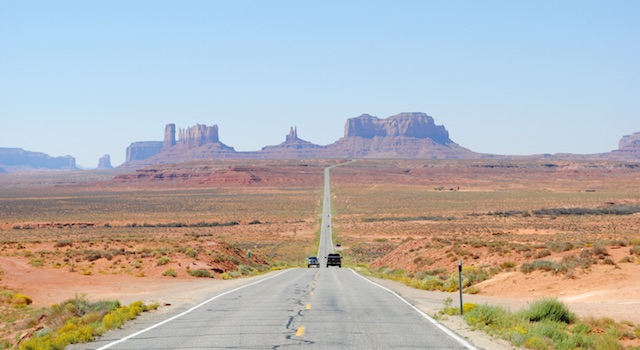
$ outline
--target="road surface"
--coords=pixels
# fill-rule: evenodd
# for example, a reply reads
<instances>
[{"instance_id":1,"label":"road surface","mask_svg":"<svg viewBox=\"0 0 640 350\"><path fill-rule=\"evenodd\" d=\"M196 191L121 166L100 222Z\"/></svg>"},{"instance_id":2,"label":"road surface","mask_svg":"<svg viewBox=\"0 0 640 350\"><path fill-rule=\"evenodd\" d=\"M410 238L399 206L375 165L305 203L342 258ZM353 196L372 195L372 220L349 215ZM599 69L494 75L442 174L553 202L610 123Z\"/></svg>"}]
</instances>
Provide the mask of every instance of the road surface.
<instances>
[{"instance_id":1,"label":"road surface","mask_svg":"<svg viewBox=\"0 0 640 350\"><path fill-rule=\"evenodd\" d=\"M370 281L349 268L325 267L325 255L332 252L329 169L326 169L321 236L318 254L322 268L300 268L287 270L268 275L255 282L217 294L193 307L177 311L172 315L162 315L162 320L137 321L125 330L108 333L98 341L74 347L74 349L210 349L476 349L441 326L393 292Z\"/></svg>"}]
</instances>

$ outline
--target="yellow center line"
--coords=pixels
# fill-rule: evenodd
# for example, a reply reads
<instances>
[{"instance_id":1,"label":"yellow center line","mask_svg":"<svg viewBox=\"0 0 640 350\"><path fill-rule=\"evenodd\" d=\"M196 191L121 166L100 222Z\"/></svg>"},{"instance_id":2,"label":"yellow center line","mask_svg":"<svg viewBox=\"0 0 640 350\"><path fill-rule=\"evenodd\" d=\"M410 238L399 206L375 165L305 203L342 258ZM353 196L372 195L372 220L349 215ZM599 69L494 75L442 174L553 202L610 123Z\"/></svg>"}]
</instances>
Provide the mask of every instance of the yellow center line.
<instances>
[{"instance_id":1,"label":"yellow center line","mask_svg":"<svg viewBox=\"0 0 640 350\"><path fill-rule=\"evenodd\" d=\"M310 310L311 308L311 304L306 304L306 310Z\"/></svg>"},{"instance_id":2,"label":"yellow center line","mask_svg":"<svg viewBox=\"0 0 640 350\"><path fill-rule=\"evenodd\" d=\"M297 330L296 335L297 336L299 337L303 335L305 331L305 327L304 326L300 326Z\"/></svg>"}]
</instances>

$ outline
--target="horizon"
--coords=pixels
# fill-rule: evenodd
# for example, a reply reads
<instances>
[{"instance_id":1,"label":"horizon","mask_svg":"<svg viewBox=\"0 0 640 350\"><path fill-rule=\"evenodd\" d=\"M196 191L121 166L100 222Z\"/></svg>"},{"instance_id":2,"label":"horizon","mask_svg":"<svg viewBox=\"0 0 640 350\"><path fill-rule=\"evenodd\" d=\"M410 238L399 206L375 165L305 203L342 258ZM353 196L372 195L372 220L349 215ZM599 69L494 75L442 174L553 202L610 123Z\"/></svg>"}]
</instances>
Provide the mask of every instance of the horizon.
<instances>
[{"instance_id":1,"label":"horizon","mask_svg":"<svg viewBox=\"0 0 640 350\"><path fill-rule=\"evenodd\" d=\"M56 2L0 2L0 147L15 148L57 156L72 155L80 167L94 168L102 156L108 153L114 166L124 163L126 147L137 141L161 141L166 123L183 129L197 124L218 125L220 141L242 153L281 143L291 127L297 127L299 138L320 145L328 145L342 137L345 120L367 113L380 119L404 112L421 112L433 117L436 124L445 126L452 142L478 153L520 155L568 153L589 154L613 151L622 137L640 131L640 49L636 43L640 28L640 3L632 1L605 3L596 1L515 3L504 1L462 4L404 1L399 3L365 2L306 4L292 1L223 3L198 1L179 4L165 1L101 2L62 1Z\"/></svg>"}]
</instances>

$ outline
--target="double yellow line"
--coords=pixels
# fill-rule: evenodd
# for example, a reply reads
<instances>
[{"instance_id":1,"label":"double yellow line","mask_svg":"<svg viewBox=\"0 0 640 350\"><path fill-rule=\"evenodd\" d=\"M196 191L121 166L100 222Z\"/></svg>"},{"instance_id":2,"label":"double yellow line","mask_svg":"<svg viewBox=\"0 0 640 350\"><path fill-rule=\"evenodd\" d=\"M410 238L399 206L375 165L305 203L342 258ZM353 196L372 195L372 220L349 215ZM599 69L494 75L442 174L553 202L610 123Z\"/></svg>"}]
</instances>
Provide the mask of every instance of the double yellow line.
<instances>
[{"instance_id":1,"label":"double yellow line","mask_svg":"<svg viewBox=\"0 0 640 350\"><path fill-rule=\"evenodd\" d=\"M314 292L316 285L317 280L319 276L319 271L315 276L313 281L311 285L311 290L309 294L314 296ZM305 328L304 326L300 326L297 330L295 336L299 337L303 336L305 332ZM310 310L311 308L311 304L309 303L305 305L305 310Z\"/></svg>"}]
</instances>

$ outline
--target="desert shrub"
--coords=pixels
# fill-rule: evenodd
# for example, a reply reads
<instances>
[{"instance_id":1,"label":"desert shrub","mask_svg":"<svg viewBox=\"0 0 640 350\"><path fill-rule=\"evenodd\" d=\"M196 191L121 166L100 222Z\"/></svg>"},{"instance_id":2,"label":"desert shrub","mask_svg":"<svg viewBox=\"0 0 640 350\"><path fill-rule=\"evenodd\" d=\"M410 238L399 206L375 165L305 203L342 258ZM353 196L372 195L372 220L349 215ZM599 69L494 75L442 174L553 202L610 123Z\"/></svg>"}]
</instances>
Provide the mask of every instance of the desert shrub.
<instances>
[{"instance_id":1,"label":"desert shrub","mask_svg":"<svg viewBox=\"0 0 640 350\"><path fill-rule=\"evenodd\" d=\"M556 263L546 260L536 260L531 262L522 264L521 267L521 271L524 273L528 273L532 272L536 270L551 271L555 269Z\"/></svg>"},{"instance_id":2,"label":"desert shrub","mask_svg":"<svg viewBox=\"0 0 640 350\"><path fill-rule=\"evenodd\" d=\"M640 245L633 245L630 249L630 254L640 256Z\"/></svg>"},{"instance_id":3,"label":"desert shrub","mask_svg":"<svg viewBox=\"0 0 640 350\"><path fill-rule=\"evenodd\" d=\"M194 270L189 270L188 274L194 277L203 277L212 278L214 277L212 273L208 270L202 269L198 269Z\"/></svg>"},{"instance_id":4,"label":"desert shrub","mask_svg":"<svg viewBox=\"0 0 640 350\"><path fill-rule=\"evenodd\" d=\"M44 265L44 259L42 258L34 258L29 260L29 264L35 267L43 267Z\"/></svg>"},{"instance_id":5,"label":"desert shrub","mask_svg":"<svg viewBox=\"0 0 640 350\"><path fill-rule=\"evenodd\" d=\"M517 263L512 261L507 261L502 263L501 263L500 267L506 270L513 268L515 268L517 265Z\"/></svg>"},{"instance_id":6,"label":"desert shrub","mask_svg":"<svg viewBox=\"0 0 640 350\"><path fill-rule=\"evenodd\" d=\"M632 263L636 260L631 256L626 256L622 258L619 262L620 263Z\"/></svg>"},{"instance_id":7,"label":"desert shrub","mask_svg":"<svg viewBox=\"0 0 640 350\"><path fill-rule=\"evenodd\" d=\"M60 240L55 243L54 246L55 247L59 248L61 247L70 246L68 247L72 246L72 241L69 239L63 239L65 240Z\"/></svg>"},{"instance_id":8,"label":"desert shrub","mask_svg":"<svg viewBox=\"0 0 640 350\"><path fill-rule=\"evenodd\" d=\"M246 276L252 275L256 273L256 271L253 267L246 265L239 265L238 268L238 272L239 270L242 275L248 275Z\"/></svg>"},{"instance_id":9,"label":"desert shrub","mask_svg":"<svg viewBox=\"0 0 640 350\"><path fill-rule=\"evenodd\" d=\"M549 256L551 255L551 251L547 249L544 249L539 251L533 256L537 259L538 259Z\"/></svg>"},{"instance_id":10,"label":"desert shrub","mask_svg":"<svg viewBox=\"0 0 640 350\"><path fill-rule=\"evenodd\" d=\"M610 206L597 208L586 208L582 207L566 208L552 208L536 210L532 211L534 215L545 216L558 216L565 215L563 216L571 215L575 216L588 215L631 215L640 212L640 205L618 205L614 206Z\"/></svg>"},{"instance_id":11,"label":"desert shrub","mask_svg":"<svg viewBox=\"0 0 640 350\"><path fill-rule=\"evenodd\" d=\"M170 258L166 256L161 256L163 257L158 258L156 262L158 266L165 265L169 263L170 262Z\"/></svg>"},{"instance_id":12,"label":"desert shrub","mask_svg":"<svg viewBox=\"0 0 640 350\"><path fill-rule=\"evenodd\" d=\"M50 325L35 333L33 337L24 341L20 345L20 349L28 350L53 349L65 349L69 344L81 343L93 340L95 336L101 335L106 330L119 327L125 322L135 318L142 312L156 309L158 305L154 304L148 306L140 302L133 303L129 306L122 306L116 301L105 301L90 303L83 297L77 297L61 304L52 306L49 311L47 322Z\"/></svg>"},{"instance_id":13,"label":"desert shrub","mask_svg":"<svg viewBox=\"0 0 640 350\"><path fill-rule=\"evenodd\" d=\"M464 317L467 322L476 328L491 327L505 327L509 328L513 323L514 315L502 307L487 305L478 305L467 313L465 313Z\"/></svg>"},{"instance_id":14,"label":"desert shrub","mask_svg":"<svg viewBox=\"0 0 640 350\"><path fill-rule=\"evenodd\" d=\"M198 255L198 253L196 249L192 247L187 247L185 250L184 254L189 257L194 258Z\"/></svg>"},{"instance_id":15,"label":"desert shrub","mask_svg":"<svg viewBox=\"0 0 640 350\"><path fill-rule=\"evenodd\" d=\"M165 270L162 275L164 276L177 277L177 273L176 272L173 268L168 268L170 269Z\"/></svg>"},{"instance_id":16,"label":"desert shrub","mask_svg":"<svg viewBox=\"0 0 640 350\"><path fill-rule=\"evenodd\" d=\"M482 268L473 266L465 266L462 270L462 287L466 288L483 281L489 278L489 273ZM449 292L455 291L459 289L460 282L458 273L456 272L449 277L443 284L443 290Z\"/></svg>"},{"instance_id":17,"label":"desert shrub","mask_svg":"<svg viewBox=\"0 0 640 350\"><path fill-rule=\"evenodd\" d=\"M569 311L565 304L555 299L544 299L533 303L525 313L525 317L532 322L548 321L557 322L561 322L569 324L575 322L576 318L575 314Z\"/></svg>"},{"instance_id":18,"label":"desert shrub","mask_svg":"<svg viewBox=\"0 0 640 350\"><path fill-rule=\"evenodd\" d=\"M480 293L481 290L480 287L473 285L474 286L470 286L464 289L464 293L469 294L476 294Z\"/></svg>"},{"instance_id":19,"label":"desert shrub","mask_svg":"<svg viewBox=\"0 0 640 350\"><path fill-rule=\"evenodd\" d=\"M563 252L568 251L575 248L574 244L570 242L552 242L547 245L547 246L551 251L558 252Z\"/></svg>"},{"instance_id":20,"label":"desert shrub","mask_svg":"<svg viewBox=\"0 0 640 350\"><path fill-rule=\"evenodd\" d=\"M464 313L467 313L476 308L478 305L474 303L463 303L463 309Z\"/></svg>"},{"instance_id":21,"label":"desert shrub","mask_svg":"<svg viewBox=\"0 0 640 350\"><path fill-rule=\"evenodd\" d=\"M25 295L18 293L16 293L12 295L11 302L14 306L24 306L29 305L32 303L32 299L29 297Z\"/></svg>"}]
</instances>

